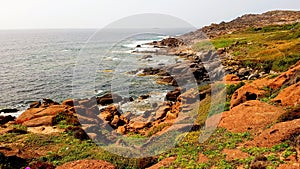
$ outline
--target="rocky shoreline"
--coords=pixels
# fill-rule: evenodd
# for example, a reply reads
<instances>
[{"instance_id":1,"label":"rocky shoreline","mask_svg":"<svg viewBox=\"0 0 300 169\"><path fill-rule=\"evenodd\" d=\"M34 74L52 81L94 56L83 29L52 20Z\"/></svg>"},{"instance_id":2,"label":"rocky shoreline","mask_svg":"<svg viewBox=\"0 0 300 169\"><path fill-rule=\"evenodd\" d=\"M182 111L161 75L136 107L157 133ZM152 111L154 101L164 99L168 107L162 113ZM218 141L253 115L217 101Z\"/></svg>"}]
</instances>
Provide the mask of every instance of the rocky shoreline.
<instances>
[{"instance_id":1,"label":"rocky shoreline","mask_svg":"<svg viewBox=\"0 0 300 169\"><path fill-rule=\"evenodd\" d=\"M45 99L31 103L28 109L16 118L11 116L0 116L0 132L1 138L0 151L0 162L21 168L26 164L32 169L37 168L57 169L72 168L125 168L132 164L132 160L136 160L133 167L152 169L171 166L176 162L181 163L184 158L189 159L190 156L198 157L187 162L191 166L195 165L214 169L217 165L227 166L231 163L238 164L237 168L267 168L267 166L276 166L276 168L300 168L300 129L299 125L300 111L300 60L286 71L279 73L268 70L243 67L241 63L230 56L228 48L210 49L197 52L187 45L191 42L176 37L146 44L162 50L160 52L182 58L183 62L165 66L143 68L129 73L135 74L139 72L138 76L155 76L158 84L174 86L174 90L170 91L166 94L163 102L151 105L149 109L137 114L129 111L124 113L120 106L149 99L151 95L142 95L137 98L125 98L113 93L87 99L68 99L59 103L49 99ZM249 26L245 21L240 28L234 26L245 20L254 20L253 18L267 18L274 15L287 16L281 12L270 12L262 15L251 15L239 18L235 21L233 27L223 28L226 23L211 26L202 29L211 32L210 36L217 36ZM218 105L213 105L215 97L211 96L224 93L224 88L226 93L225 103ZM280 22L286 23L295 20L294 16L290 18L282 17ZM195 83L197 87L185 88L184 85ZM200 141L207 133L212 139ZM173 147L177 148L165 154L157 156ZM150 59L151 52L147 53L143 59ZM5 109L4 112L15 112L15 109ZM199 39L194 33L181 37L195 36ZM259 27L268 24L265 20ZM279 23L275 18L271 23ZM217 130L210 133L206 129ZM214 91L213 86L217 86L218 90ZM105 151L96 149L101 146ZM80 154L85 151L92 154ZM213 113L207 111L212 108ZM93 148L92 143L97 143ZM92 156L97 153L102 155Z\"/></svg>"}]
</instances>

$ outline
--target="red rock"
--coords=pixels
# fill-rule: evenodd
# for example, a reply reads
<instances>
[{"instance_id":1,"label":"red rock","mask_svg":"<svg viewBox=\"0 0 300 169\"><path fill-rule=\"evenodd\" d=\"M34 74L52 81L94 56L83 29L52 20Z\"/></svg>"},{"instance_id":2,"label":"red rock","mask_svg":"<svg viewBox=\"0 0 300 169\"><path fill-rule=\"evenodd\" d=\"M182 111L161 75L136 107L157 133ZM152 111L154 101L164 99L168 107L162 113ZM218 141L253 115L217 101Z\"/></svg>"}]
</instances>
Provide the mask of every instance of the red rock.
<instances>
[{"instance_id":1,"label":"red rock","mask_svg":"<svg viewBox=\"0 0 300 169\"><path fill-rule=\"evenodd\" d=\"M128 125L135 130L143 129L144 128L148 126L150 124L146 122L140 122L136 121L138 122L133 122L132 124Z\"/></svg>"},{"instance_id":2,"label":"red rock","mask_svg":"<svg viewBox=\"0 0 300 169\"><path fill-rule=\"evenodd\" d=\"M250 131L257 132L263 129L268 125L271 124L277 120L279 116L283 114L284 110L278 107L270 105L266 103L255 100L251 101L249 101L239 105L235 107L229 111L223 113L222 116L221 120L219 124L219 127L223 127L232 132L243 132Z\"/></svg>"},{"instance_id":3,"label":"red rock","mask_svg":"<svg viewBox=\"0 0 300 169\"><path fill-rule=\"evenodd\" d=\"M293 85L286 88L282 91L279 93L277 97L271 100L271 101L275 102L280 103L284 106L295 106L300 105L300 82L297 82L299 83Z\"/></svg>"},{"instance_id":4,"label":"red rock","mask_svg":"<svg viewBox=\"0 0 300 169\"><path fill-rule=\"evenodd\" d=\"M224 79L226 84L236 84L240 82L241 81L239 77L237 75L231 74L229 74L225 76Z\"/></svg>"},{"instance_id":5,"label":"red rock","mask_svg":"<svg viewBox=\"0 0 300 169\"><path fill-rule=\"evenodd\" d=\"M52 126L53 124L53 120L55 116L42 116L44 117L40 117L32 119L28 121L25 121L22 125L29 127L47 126Z\"/></svg>"},{"instance_id":6,"label":"red rock","mask_svg":"<svg viewBox=\"0 0 300 169\"><path fill-rule=\"evenodd\" d=\"M247 84L245 85L237 90L238 91L235 91L231 99L230 106L232 108L247 101L252 100L256 100L262 97L267 92L263 90L252 84Z\"/></svg>"},{"instance_id":7,"label":"red rock","mask_svg":"<svg viewBox=\"0 0 300 169\"><path fill-rule=\"evenodd\" d=\"M116 169L116 167L112 164L108 162L100 160L79 160L77 161L69 162L57 167L56 169Z\"/></svg>"},{"instance_id":8,"label":"red rock","mask_svg":"<svg viewBox=\"0 0 300 169\"><path fill-rule=\"evenodd\" d=\"M289 86L296 83L298 81L296 80L300 78L300 62L299 60L296 64L291 67L288 71L283 73L279 76L274 79L268 86L274 89L280 89L283 85Z\"/></svg>"},{"instance_id":9,"label":"red rock","mask_svg":"<svg viewBox=\"0 0 300 169\"><path fill-rule=\"evenodd\" d=\"M126 127L124 126L119 126L117 129L117 133L121 134L125 134L126 132Z\"/></svg>"},{"instance_id":10,"label":"red rock","mask_svg":"<svg viewBox=\"0 0 300 169\"><path fill-rule=\"evenodd\" d=\"M38 117L50 115L55 115L60 113L64 113L67 112L67 107L62 105L54 105L52 106L51 106L42 111L35 114L34 117Z\"/></svg>"},{"instance_id":11,"label":"red rock","mask_svg":"<svg viewBox=\"0 0 300 169\"><path fill-rule=\"evenodd\" d=\"M31 119L35 116L34 115L46 109L44 108L31 108L27 110L20 115L16 120L17 123L22 123Z\"/></svg>"},{"instance_id":12,"label":"red rock","mask_svg":"<svg viewBox=\"0 0 300 169\"><path fill-rule=\"evenodd\" d=\"M300 167L300 162L291 162L293 163L284 164L280 164L278 168L276 169L299 169Z\"/></svg>"},{"instance_id":13,"label":"red rock","mask_svg":"<svg viewBox=\"0 0 300 169\"><path fill-rule=\"evenodd\" d=\"M103 120L111 122L112 121L114 116L116 115L120 116L121 115L116 106L112 105L100 110L100 115L99 115L102 120L103 118Z\"/></svg>"},{"instance_id":14,"label":"red rock","mask_svg":"<svg viewBox=\"0 0 300 169\"><path fill-rule=\"evenodd\" d=\"M283 122L276 124L269 129L268 129L264 131L259 135L255 137L253 141L249 141L246 145L251 146L268 147L271 147L277 144L279 144L286 140L291 139L291 137L295 135L299 135L300 131L300 119L298 119L291 121Z\"/></svg>"}]
</instances>

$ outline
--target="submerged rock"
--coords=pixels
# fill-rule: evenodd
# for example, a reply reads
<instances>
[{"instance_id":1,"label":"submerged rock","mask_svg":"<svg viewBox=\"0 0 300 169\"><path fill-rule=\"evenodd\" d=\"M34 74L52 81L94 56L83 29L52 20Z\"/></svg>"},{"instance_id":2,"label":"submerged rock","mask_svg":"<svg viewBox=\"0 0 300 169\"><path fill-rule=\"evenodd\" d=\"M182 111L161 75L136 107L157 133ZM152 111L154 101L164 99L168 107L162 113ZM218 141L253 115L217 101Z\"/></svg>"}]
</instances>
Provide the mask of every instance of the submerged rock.
<instances>
[{"instance_id":1,"label":"submerged rock","mask_svg":"<svg viewBox=\"0 0 300 169\"><path fill-rule=\"evenodd\" d=\"M12 109L4 109L0 110L0 112L5 113L15 113L19 111L20 110L14 108Z\"/></svg>"}]
</instances>

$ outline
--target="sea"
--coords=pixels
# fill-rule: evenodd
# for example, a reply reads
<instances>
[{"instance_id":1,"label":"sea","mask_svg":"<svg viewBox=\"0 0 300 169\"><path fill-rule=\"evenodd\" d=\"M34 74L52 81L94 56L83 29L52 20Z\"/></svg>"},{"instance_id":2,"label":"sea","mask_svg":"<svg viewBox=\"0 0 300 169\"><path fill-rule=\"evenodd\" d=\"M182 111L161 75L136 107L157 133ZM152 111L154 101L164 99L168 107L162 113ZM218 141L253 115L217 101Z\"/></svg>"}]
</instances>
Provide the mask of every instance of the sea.
<instances>
[{"instance_id":1,"label":"sea","mask_svg":"<svg viewBox=\"0 0 300 169\"><path fill-rule=\"evenodd\" d=\"M1 92L0 97L0 109L9 108L16 108L21 111L26 109L31 102L46 98L59 102L69 98L87 98L95 96L99 96L112 91L124 97L137 97L145 94L160 95L173 88L170 86L156 84L155 77L147 76L139 76L138 73L128 73L142 68L164 66L178 62L178 58L175 56L153 53L157 49L145 44L148 42L157 41L170 36L177 36L191 31L191 28L165 29L133 29L126 28L122 29L101 30L93 29L70 29L16 30L0 30L0 88ZM145 55L152 55L144 60ZM142 47L136 48L138 44Z\"/></svg>"}]
</instances>

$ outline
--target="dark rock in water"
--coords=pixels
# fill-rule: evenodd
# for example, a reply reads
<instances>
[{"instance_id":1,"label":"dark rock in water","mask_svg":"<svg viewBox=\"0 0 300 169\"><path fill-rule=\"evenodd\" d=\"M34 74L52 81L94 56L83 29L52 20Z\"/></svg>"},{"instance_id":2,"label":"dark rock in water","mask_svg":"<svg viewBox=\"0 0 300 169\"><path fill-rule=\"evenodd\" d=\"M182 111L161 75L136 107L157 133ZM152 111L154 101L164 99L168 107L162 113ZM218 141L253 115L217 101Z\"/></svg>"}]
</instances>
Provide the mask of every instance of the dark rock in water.
<instances>
[{"instance_id":1,"label":"dark rock in water","mask_svg":"<svg viewBox=\"0 0 300 169\"><path fill-rule=\"evenodd\" d=\"M141 45L137 45L136 48L141 48Z\"/></svg>"},{"instance_id":2,"label":"dark rock in water","mask_svg":"<svg viewBox=\"0 0 300 169\"><path fill-rule=\"evenodd\" d=\"M150 55L146 55L141 58L142 59L147 59L154 58Z\"/></svg>"},{"instance_id":3,"label":"dark rock in water","mask_svg":"<svg viewBox=\"0 0 300 169\"><path fill-rule=\"evenodd\" d=\"M14 121L15 119L16 118L10 115L8 116L0 116L0 125L2 125L8 123L10 121Z\"/></svg>"},{"instance_id":4,"label":"dark rock in water","mask_svg":"<svg viewBox=\"0 0 300 169\"><path fill-rule=\"evenodd\" d=\"M0 111L0 112L5 113L15 113L19 111L18 109L3 109L1 110Z\"/></svg>"},{"instance_id":5,"label":"dark rock in water","mask_svg":"<svg viewBox=\"0 0 300 169\"><path fill-rule=\"evenodd\" d=\"M148 94L144 94L146 95L142 95L138 98L142 100L149 98L151 96Z\"/></svg>"},{"instance_id":6,"label":"dark rock in water","mask_svg":"<svg viewBox=\"0 0 300 169\"><path fill-rule=\"evenodd\" d=\"M107 94L105 95L104 95L100 97L97 98L97 103L101 105L106 105L114 103L118 103L118 102L122 101L122 97L116 94Z\"/></svg>"}]
</instances>

